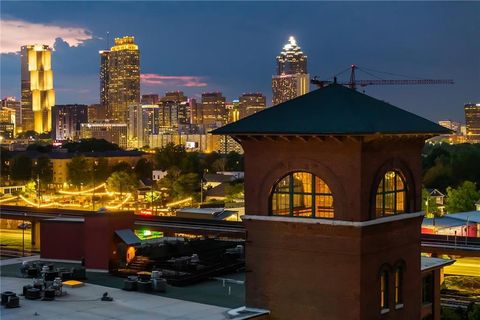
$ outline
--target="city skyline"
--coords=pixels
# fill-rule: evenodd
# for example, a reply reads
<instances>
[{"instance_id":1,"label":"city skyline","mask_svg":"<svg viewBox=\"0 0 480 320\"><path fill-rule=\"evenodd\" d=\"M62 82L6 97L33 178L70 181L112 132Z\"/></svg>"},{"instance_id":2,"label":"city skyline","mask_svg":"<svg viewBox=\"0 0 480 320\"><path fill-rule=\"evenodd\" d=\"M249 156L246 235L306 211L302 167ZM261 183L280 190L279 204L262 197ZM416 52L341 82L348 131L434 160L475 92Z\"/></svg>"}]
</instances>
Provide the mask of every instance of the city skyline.
<instances>
[{"instance_id":1,"label":"city skyline","mask_svg":"<svg viewBox=\"0 0 480 320\"><path fill-rule=\"evenodd\" d=\"M110 47L114 37L133 35L142 51L141 77L142 87L141 94L156 93L163 95L166 91L181 90L190 97L200 98L202 92L221 91L229 101L246 92L263 92L271 103L271 77L275 72L275 58L289 36L295 36L308 56L310 75L328 78L353 63L374 69L424 78L453 78L456 85L442 86L366 87L366 93L433 120L448 119L463 121L463 104L480 100L478 85L480 78L478 32L475 27L480 6L476 3L464 4L440 3L374 4L300 3L296 6L264 3L120 3L113 8L103 3L7 3L2 8L2 33L12 29L12 24L31 28L38 33L38 40L54 47L52 58L58 104L99 103L98 51L108 49L105 32L110 31ZM14 38L2 37L2 96L19 96L19 75L20 55L14 53L17 40L28 44L24 34ZM135 13L130 24L121 23L131 12ZM105 18L107 9L119 22ZM361 33L351 28L352 24L361 25ZM351 22L339 23L341 15ZM41 15L46 11L52 11L52 15ZM142 20L142 26L132 21ZM68 12L68 20L63 17Z\"/></svg>"}]
</instances>

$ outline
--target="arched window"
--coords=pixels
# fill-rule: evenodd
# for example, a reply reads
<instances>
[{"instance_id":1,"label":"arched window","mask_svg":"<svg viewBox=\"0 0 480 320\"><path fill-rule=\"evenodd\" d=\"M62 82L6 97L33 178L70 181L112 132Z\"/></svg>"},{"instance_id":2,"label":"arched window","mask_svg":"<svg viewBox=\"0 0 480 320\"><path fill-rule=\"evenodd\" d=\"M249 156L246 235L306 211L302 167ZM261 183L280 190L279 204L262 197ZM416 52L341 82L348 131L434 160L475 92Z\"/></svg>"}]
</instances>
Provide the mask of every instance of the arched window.
<instances>
[{"instance_id":1,"label":"arched window","mask_svg":"<svg viewBox=\"0 0 480 320\"><path fill-rule=\"evenodd\" d=\"M377 190L376 197L376 216L379 217L396 214L405 213L406 207L406 188L405 184L404 179L400 173L396 171L388 171L381 180Z\"/></svg>"},{"instance_id":2,"label":"arched window","mask_svg":"<svg viewBox=\"0 0 480 320\"><path fill-rule=\"evenodd\" d=\"M389 309L388 308L388 302L389 298L388 295L389 287L388 289L389 279L389 275L387 270L383 270L380 275L380 306L381 310Z\"/></svg>"},{"instance_id":3,"label":"arched window","mask_svg":"<svg viewBox=\"0 0 480 320\"><path fill-rule=\"evenodd\" d=\"M398 265L395 269L395 305L397 306L403 304L403 267Z\"/></svg>"},{"instance_id":4,"label":"arched window","mask_svg":"<svg viewBox=\"0 0 480 320\"><path fill-rule=\"evenodd\" d=\"M303 217L324 218L334 218L333 197L329 187L324 181L311 173L303 172L295 172L287 175L276 184L273 191L271 202L271 214L273 215Z\"/></svg>"}]
</instances>

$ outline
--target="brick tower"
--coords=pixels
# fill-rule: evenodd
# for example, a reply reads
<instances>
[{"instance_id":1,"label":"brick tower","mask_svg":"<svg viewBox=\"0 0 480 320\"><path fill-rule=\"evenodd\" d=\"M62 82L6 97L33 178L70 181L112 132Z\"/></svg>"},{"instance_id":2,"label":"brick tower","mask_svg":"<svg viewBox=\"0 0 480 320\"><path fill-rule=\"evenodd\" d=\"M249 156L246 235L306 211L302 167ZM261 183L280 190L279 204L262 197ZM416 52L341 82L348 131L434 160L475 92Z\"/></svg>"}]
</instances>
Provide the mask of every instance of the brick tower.
<instances>
[{"instance_id":1,"label":"brick tower","mask_svg":"<svg viewBox=\"0 0 480 320\"><path fill-rule=\"evenodd\" d=\"M271 310L271 319L320 319L324 320L420 319L421 301L420 247L421 203L421 152L425 139L450 131L425 119L336 83L268 109L218 129L213 133L229 135L241 143L245 153L245 215L243 219L247 231L246 252L246 306Z\"/></svg>"}]
</instances>

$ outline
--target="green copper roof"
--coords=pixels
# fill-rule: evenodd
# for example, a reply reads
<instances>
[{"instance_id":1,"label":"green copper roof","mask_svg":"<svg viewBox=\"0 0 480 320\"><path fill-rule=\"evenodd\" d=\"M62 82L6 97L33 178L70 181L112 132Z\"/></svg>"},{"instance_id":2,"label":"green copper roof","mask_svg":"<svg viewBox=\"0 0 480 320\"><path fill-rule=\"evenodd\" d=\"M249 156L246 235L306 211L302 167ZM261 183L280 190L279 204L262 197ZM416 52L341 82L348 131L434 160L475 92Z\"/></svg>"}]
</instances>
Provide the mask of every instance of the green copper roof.
<instances>
[{"instance_id":1,"label":"green copper roof","mask_svg":"<svg viewBox=\"0 0 480 320\"><path fill-rule=\"evenodd\" d=\"M212 131L216 134L241 135L245 134L276 135L282 134L289 135L357 135L381 133L390 134L449 134L450 130L426 119L379 100L338 84L333 84L327 87L322 88L254 114L250 116Z\"/></svg>"}]
</instances>

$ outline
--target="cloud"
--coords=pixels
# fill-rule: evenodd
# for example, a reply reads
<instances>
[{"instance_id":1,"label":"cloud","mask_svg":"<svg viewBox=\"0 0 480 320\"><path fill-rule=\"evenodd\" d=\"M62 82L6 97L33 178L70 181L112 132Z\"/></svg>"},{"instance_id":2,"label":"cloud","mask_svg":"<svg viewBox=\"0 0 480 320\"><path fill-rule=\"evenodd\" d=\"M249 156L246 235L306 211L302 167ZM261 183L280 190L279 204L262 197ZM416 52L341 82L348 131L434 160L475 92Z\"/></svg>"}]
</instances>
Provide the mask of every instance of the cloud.
<instances>
[{"instance_id":1,"label":"cloud","mask_svg":"<svg viewBox=\"0 0 480 320\"><path fill-rule=\"evenodd\" d=\"M169 86L192 87L204 87L208 86L203 77L197 76L174 76L155 74L147 73L149 74L141 74L141 83L145 85L161 86L165 86L165 87Z\"/></svg>"},{"instance_id":2,"label":"cloud","mask_svg":"<svg viewBox=\"0 0 480 320\"><path fill-rule=\"evenodd\" d=\"M70 47L75 47L92 38L90 31L84 28L76 27L65 27L54 25L50 25L39 23L34 23L17 19L2 19L0 22L1 35L0 46L0 53L15 53L19 52L21 46L29 44L45 44L53 47L56 39L59 38L63 39Z\"/></svg>"}]
</instances>

